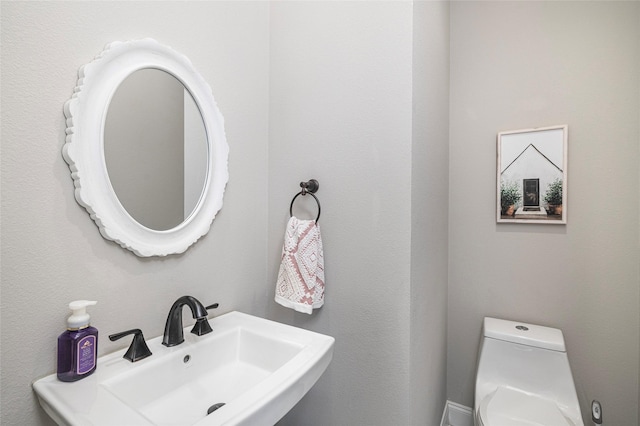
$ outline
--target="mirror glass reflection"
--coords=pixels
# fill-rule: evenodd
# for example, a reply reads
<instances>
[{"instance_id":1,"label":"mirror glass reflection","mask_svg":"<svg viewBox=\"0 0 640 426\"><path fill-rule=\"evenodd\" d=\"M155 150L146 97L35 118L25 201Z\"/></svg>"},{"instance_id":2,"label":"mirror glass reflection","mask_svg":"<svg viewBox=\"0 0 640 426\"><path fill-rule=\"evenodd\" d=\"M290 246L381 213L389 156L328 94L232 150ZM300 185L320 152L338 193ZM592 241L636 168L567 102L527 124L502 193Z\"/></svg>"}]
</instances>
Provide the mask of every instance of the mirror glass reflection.
<instances>
[{"instance_id":1,"label":"mirror glass reflection","mask_svg":"<svg viewBox=\"0 0 640 426\"><path fill-rule=\"evenodd\" d=\"M198 108L190 93L173 75L158 69L141 69L131 74L119 85L109 105L104 130L104 153L109 179L119 201L132 218L147 228L159 231L172 229L184 222L195 209L201 197L206 180L208 151L206 130Z\"/></svg>"}]
</instances>

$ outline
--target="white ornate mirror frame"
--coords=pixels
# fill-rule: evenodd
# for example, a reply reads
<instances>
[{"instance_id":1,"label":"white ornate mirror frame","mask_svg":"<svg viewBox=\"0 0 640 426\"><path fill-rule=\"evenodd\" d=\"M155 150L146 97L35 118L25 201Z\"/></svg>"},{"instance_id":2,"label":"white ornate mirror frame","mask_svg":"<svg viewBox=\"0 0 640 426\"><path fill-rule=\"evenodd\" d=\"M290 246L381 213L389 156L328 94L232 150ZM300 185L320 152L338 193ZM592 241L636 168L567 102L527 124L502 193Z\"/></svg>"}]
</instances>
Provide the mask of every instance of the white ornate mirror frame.
<instances>
[{"instance_id":1,"label":"white ornate mirror frame","mask_svg":"<svg viewBox=\"0 0 640 426\"><path fill-rule=\"evenodd\" d=\"M66 142L63 148L63 156L70 168L75 187L75 198L80 205L85 208L98 227L103 237L116 243L142 257L159 256L182 253L200 238L207 233L215 216L222 206L224 192L228 177L228 154L229 150L224 131L224 120L216 104L210 86L194 68L187 57L151 39L143 39L111 43L91 62L80 68L77 85L71 98L66 103L64 109L66 120ZM190 93L198 106L204 123L208 148L207 171L201 198L194 210L184 222L172 229L160 231L150 229L140 224L128 214L118 199L109 180L105 159L103 130L110 101L121 82L134 72L142 69L159 69L172 75L181 82Z\"/></svg>"}]
</instances>

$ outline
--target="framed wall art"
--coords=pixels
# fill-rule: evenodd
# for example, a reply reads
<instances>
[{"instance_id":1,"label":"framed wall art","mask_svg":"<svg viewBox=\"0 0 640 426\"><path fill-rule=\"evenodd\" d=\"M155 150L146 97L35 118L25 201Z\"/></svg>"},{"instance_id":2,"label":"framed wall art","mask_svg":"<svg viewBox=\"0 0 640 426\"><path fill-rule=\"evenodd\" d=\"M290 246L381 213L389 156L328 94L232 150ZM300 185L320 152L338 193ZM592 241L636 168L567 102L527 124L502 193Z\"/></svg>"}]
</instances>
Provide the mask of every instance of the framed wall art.
<instances>
[{"instance_id":1,"label":"framed wall art","mask_svg":"<svg viewBox=\"0 0 640 426\"><path fill-rule=\"evenodd\" d=\"M550 127L500 132L497 138L497 223L508 223L566 224L567 212L567 155L568 125L559 125Z\"/></svg>"}]
</instances>

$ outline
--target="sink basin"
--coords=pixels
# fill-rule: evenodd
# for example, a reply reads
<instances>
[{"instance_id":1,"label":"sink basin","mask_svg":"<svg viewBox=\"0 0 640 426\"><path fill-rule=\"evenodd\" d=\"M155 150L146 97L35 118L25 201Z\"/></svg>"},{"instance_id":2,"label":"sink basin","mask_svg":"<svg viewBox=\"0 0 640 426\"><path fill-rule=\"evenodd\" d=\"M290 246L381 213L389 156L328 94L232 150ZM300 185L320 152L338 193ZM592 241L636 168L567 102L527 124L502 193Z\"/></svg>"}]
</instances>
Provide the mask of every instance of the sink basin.
<instances>
[{"instance_id":1,"label":"sink basin","mask_svg":"<svg viewBox=\"0 0 640 426\"><path fill-rule=\"evenodd\" d=\"M55 374L36 381L33 385L42 407L60 425L273 425L301 399L323 373L332 359L334 341L331 337L238 312L231 312L209 320L214 331L201 337L189 333L191 326L184 329L185 343L169 348L162 346L162 336L147 341L153 355L135 363L123 359L124 350L100 357L94 374L77 382L67 383L58 381Z\"/></svg>"}]
</instances>

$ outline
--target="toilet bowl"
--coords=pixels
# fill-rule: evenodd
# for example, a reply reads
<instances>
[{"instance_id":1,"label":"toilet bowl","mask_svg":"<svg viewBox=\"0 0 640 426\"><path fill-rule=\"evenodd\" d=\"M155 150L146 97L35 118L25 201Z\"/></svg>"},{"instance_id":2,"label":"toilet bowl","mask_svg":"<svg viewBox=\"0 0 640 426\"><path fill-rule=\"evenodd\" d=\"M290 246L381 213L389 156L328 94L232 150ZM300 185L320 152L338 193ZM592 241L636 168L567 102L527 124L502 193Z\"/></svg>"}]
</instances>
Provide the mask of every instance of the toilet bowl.
<instances>
[{"instance_id":1,"label":"toilet bowl","mask_svg":"<svg viewBox=\"0 0 640 426\"><path fill-rule=\"evenodd\" d=\"M484 318L483 336L480 348L475 390L474 417L476 426L584 426L561 330L547 327L492 318Z\"/></svg>"}]
</instances>

